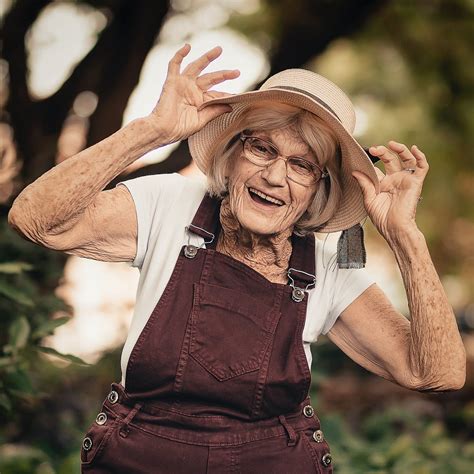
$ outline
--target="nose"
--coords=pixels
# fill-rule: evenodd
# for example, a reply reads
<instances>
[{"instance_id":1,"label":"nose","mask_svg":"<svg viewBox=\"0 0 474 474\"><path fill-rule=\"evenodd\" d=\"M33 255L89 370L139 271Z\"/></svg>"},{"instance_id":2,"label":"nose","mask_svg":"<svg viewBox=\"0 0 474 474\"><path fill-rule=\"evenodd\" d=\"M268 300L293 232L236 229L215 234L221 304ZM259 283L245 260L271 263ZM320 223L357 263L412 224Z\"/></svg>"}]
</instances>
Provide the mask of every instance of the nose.
<instances>
[{"instance_id":1,"label":"nose","mask_svg":"<svg viewBox=\"0 0 474 474\"><path fill-rule=\"evenodd\" d=\"M285 185L286 181L287 175L286 161L282 158L277 158L274 162L264 168L261 175L270 185L275 186L281 187Z\"/></svg>"}]
</instances>

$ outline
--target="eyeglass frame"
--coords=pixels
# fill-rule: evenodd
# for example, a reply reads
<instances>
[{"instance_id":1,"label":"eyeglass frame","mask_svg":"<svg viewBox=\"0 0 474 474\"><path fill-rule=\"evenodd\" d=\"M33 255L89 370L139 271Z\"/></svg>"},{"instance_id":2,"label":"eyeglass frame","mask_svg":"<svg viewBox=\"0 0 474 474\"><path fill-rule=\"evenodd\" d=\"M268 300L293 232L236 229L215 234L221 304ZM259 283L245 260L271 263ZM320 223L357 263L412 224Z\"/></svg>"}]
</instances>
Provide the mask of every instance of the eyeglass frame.
<instances>
[{"instance_id":1,"label":"eyeglass frame","mask_svg":"<svg viewBox=\"0 0 474 474\"><path fill-rule=\"evenodd\" d=\"M286 177L290 180L304 187L308 187L317 183L321 180L329 177L329 173L321 168L318 164L312 162L300 156L296 155L283 155L278 149L276 145L268 140L263 139L263 138L251 135L248 135L242 132L239 136L239 139L242 143L244 151L244 155L249 161L257 166L264 168L267 168L274 163L279 159L283 159L285 161L286 173ZM295 158L302 160L312 166L317 168L321 172L321 176L315 182L308 184L304 184L297 181L293 178L288 175L288 159ZM265 165L261 165L256 163L249 159L245 151L245 143L248 138L258 139L265 143L275 150L277 154L274 160Z\"/></svg>"}]
</instances>

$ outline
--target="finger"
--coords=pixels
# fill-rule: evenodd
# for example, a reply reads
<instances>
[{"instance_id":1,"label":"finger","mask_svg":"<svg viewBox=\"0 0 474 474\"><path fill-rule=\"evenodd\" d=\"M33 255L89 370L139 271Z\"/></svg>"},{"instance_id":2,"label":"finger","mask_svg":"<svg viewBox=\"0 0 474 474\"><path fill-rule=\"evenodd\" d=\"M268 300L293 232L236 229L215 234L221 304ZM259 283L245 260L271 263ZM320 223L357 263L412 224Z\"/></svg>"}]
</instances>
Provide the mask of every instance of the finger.
<instances>
[{"instance_id":1,"label":"finger","mask_svg":"<svg viewBox=\"0 0 474 474\"><path fill-rule=\"evenodd\" d=\"M187 43L178 50L168 64L168 75L174 75L179 74L181 65L184 58L187 56L191 49L191 46Z\"/></svg>"},{"instance_id":2,"label":"finger","mask_svg":"<svg viewBox=\"0 0 474 474\"><path fill-rule=\"evenodd\" d=\"M398 154L402 163L404 168L408 167L412 167L416 165L416 159L406 145L395 141L391 140L388 144L390 148Z\"/></svg>"},{"instance_id":3,"label":"finger","mask_svg":"<svg viewBox=\"0 0 474 474\"><path fill-rule=\"evenodd\" d=\"M382 145L380 146L373 146L369 148L370 155L378 156L383 163L387 174L391 174L399 171L403 169L402 164L398 155L386 147Z\"/></svg>"},{"instance_id":4,"label":"finger","mask_svg":"<svg viewBox=\"0 0 474 474\"><path fill-rule=\"evenodd\" d=\"M372 182L368 176L363 173L358 171L353 171L352 175L357 181L360 187L364 197L364 201L369 202L374 199L376 195L376 191L374 186Z\"/></svg>"},{"instance_id":5,"label":"finger","mask_svg":"<svg viewBox=\"0 0 474 474\"><path fill-rule=\"evenodd\" d=\"M200 116L202 121L202 127L210 121L222 114L230 112L233 110L231 106L226 104L218 104L214 105L211 105L205 108L200 112Z\"/></svg>"},{"instance_id":6,"label":"finger","mask_svg":"<svg viewBox=\"0 0 474 474\"><path fill-rule=\"evenodd\" d=\"M425 154L415 145L411 146L411 150L416 160L417 168L421 169L426 174L429 169L429 165L426 158Z\"/></svg>"},{"instance_id":7,"label":"finger","mask_svg":"<svg viewBox=\"0 0 474 474\"><path fill-rule=\"evenodd\" d=\"M222 48L220 46L216 46L194 61L189 64L183 71L183 74L193 77L197 77L208 65L218 57L219 57L222 52Z\"/></svg>"},{"instance_id":8,"label":"finger","mask_svg":"<svg viewBox=\"0 0 474 474\"><path fill-rule=\"evenodd\" d=\"M198 107L198 111L200 111L211 106L206 104L210 101L214 99L220 99L228 97L235 95L236 94L225 93L227 92L215 91L211 90L211 91L204 92L203 97L204 102Z\"/></svg>"},{"instance_id":9,"label":"finger","mask_svg":"<svg viewBox=\"0 0 474 474\"><path fill-rule=\"evenodd\" d=\"M203 94L205 102L206 101L207 101L218 98L224 98L233 96L234 94L226 93L226 92L210 90L211 91L208 91Z\"/></svg>"},{"instance_id":10,"label":"finger","mask_svg":"<svg viewBox=\"0 0 474 474\"><path fill-rule=\"evenodd\" d=\"M240 71L236 69L232 70L223 70L205 74L199 77L196 82L198 86L203 90L206 90L213 86L223 82L227 80L235 79L240 75Z\"/></svg>"}]
</instances>

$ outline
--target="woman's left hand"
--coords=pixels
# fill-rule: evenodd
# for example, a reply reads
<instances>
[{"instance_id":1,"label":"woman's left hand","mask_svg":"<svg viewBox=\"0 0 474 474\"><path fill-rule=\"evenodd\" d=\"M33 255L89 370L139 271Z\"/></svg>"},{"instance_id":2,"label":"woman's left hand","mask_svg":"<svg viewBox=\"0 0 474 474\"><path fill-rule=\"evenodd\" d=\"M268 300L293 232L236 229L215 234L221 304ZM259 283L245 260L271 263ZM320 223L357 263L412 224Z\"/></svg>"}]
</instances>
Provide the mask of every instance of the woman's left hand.
<instances>
[{"instance_id":1,"label":"woman's left hand","mask_svg":"<svg viewBox=\"0 0 474 474\"><path fill-rule=\"evenodd\" d=\"M380 184L380 192L377 194L371 180L362 172L354 171L352 174L359 184L363 192L366 211L379 232L388 240L397 232L416 229L415 217L417 204L421 195L422 186L429 168L426 158L423 152L414 144L410 150L406 145L391 140L388 144L388 148L382 145L378 146L372 146L369 150L370 154L379 157L384 164L386 175L380 169L375 168Z\"/></svg>"}]
</instances>

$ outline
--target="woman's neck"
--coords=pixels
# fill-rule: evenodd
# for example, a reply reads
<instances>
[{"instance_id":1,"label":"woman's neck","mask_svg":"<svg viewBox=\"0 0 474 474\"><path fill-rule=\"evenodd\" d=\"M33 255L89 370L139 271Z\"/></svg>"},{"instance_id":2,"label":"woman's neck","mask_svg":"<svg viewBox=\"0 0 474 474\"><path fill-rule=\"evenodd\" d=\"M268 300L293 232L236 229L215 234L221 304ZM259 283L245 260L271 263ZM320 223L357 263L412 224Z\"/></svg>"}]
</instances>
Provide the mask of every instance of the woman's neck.
<instances>
[{"instance_id":1,"label":"woman's neck","mask_svg":"<svg viewBox=\"0 0 474 474\"><path fill-rule=\"evenodd\" d=\"M243 228L232 213L228 195L222 202L220 212L220 220L222 228L217 245L217 250L238 260L252 268L272 282L286 284L288 279L287 276L287 271L292 250L291 239L292 229L288 229L287 231L269 236L261 236L252 233Z\"/></svg>"}]
</instances>

